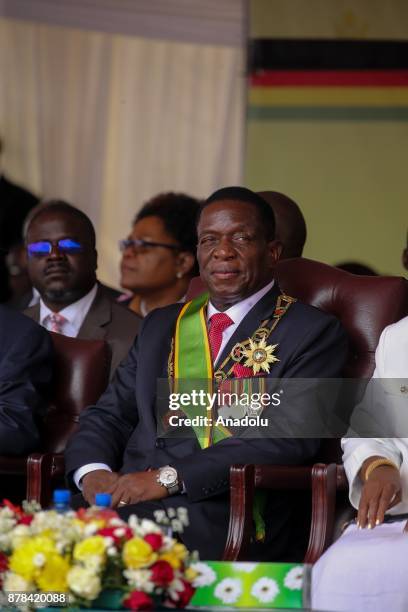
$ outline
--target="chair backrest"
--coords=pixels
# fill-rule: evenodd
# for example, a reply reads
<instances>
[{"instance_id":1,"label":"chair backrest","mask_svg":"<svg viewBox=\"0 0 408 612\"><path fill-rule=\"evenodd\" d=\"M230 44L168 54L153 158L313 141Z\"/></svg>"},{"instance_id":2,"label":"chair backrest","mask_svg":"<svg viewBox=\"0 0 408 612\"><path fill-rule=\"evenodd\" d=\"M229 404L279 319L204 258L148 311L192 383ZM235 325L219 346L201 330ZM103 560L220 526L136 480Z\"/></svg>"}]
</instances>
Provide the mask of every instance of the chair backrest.
<instances>
[{"instance_id":1,"label":"chair backrest","mask_svg":"<svg viewBox=\"0 0 408 612\"><path fill-rule=\"evenodd\" d=\"M381 332L386 326L399 320L408 314L408 281L400 277L381 276L377 277L355 275L322 263L304 258L281 260L276 267L275 276L282 290L286 293L335 316L341 321L348 335L350 344L349 355L346 365L344 375L351 378L370 378L373 372L375 351ZM187 299L191 299L206 290L200 277L194 277L190 284Z\"/></svg>"},{"instance_id":2,"label":"chair backrest","mask_svg":"<svg viewBox=\"0 0 408 612\"><path fill-rule=\"evenodd\" d=\"M49 406L42 429L42 452L62 452L68 439L76 429L80 412L87 406L96 402L108 384L111 356L110 348L105 340L86 340L68 337L55 333L51 333L54 349L54 373Z\"/></svg>"},{"instance_id":3,"label":"chair backrest","mask_svg":"<svg viewBox=\"0 0 408 612\"><path fill-rule=\"evenodd\" d=\"M342 323L349 337L350 347L344 375L351 378L369 378L373 374L375 351L381 332L386 326L399 320L408 314L408 282L405 278L384 276L365 276L355 275L319 262L303 258L280 261L276 269L276 277L282 290L304 302L317 307L336 316Z\"/></svg>"},{"instance_id":4,"label":"chair backrest","mask_svg":"<svg viewBox=\"0 0 408 612\"><path fill-rule=\"evenodd\" d=\"M355 275L319 262L303 258L281 260L276 267L275 276L282 290L286 293L335 316L342 322L349 339L349 353L344 372L344 377L353 378L369 379L373 373L375 361L375 351L381 332L386 326L399 320L408 314L408 280L398 277L376 277ZM341 452L338 440L324 440L319 458L323 462L338 462L341 458ZM187 299L191 299L206 290L201 278L197 277L191 281Z\"/></svg>"}]
</instances>

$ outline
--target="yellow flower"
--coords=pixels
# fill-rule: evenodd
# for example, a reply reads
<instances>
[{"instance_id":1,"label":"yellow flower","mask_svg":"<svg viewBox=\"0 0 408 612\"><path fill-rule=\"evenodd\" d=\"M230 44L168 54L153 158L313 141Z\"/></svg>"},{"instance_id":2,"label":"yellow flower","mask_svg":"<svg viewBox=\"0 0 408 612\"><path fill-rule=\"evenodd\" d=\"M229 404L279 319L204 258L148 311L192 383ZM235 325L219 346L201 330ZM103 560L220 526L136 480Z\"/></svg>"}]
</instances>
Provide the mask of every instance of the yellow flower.
<instances>
[{"instance_id":1,"label":"yellow flower","mask_svg":"<svg viewBox=\"0 0 408 612\"><path fill-rule=\"evenodd\" d=\"M29 540L24 541L22 545L13 552L10 558L10 570L21 576L27 581L31 581L35 578L39 571L38 563L36 561L39 555L43 555L46 561L49 555L56 552L54 542L49 538L41 536L37 536Z\"/></svg>"},{"instance_id":2,"label":"yellow flower","mask_svg":"<svg viewBox=\"0 0 408 612\"><path fill-rule=\"evenodd\" d=\"M126 566L132 569L136 569L149 566L157 560L157 554L153 552L152 547L145 540L135 537L126 542L123 548L123 559Z\"/></svg>"},{"instance_id":3,"label":"yellow flower","mask_svg":"<svg viewBox=\"0 0 408 612\"><path fill-rule=\"evenodd\" d=\"M181 567L182 563L186 558L188 554L188 552L186 548L183 544L179 543L175 543L173 547L169 551L165 553L160 556L160 560L167 561L172 567L172 568L177 570Z\"/></svg>"},{"instance_id":4,"label":"yellow flower","mask_svg":"<svg viewBox=\"0 0 408 612\"><path fill-rule=\"evenodd\" d=\"M78 561L85 563L94 561L96 557L97 558L102 562L105 558L106 545L103 536L96 535L88 538L76 544L74 548L73 554L73 558Z\"/></svg>"},{"instance_id":5,"label":"yellow flower","mask_svg":"<svg viewBox=\"0 0 408 612\"><path fill-rule=\"evenodd\" d=\"M37 578L37 584L42 591L63 592L67 592L67 574L70 567L68 561L58 554L52 554L47 557L45 564Z\"/></svg>"},{"instance_id":6,"label":"yellow flower","mask_svg":"<svg viewBox=\"0 0 408 612\"><path fill-rule=\"evenodd\" d=\"M192 583L196 579L199 574L195 569L190 566L191 567L186 568L185 573L185 579Z\"/></svg>"},{"instance_id":7,"label":"yellow flower","mask_svg":"<svg viewBox=\"0 0 408 612\"><path fill-rule=\"evenodd\" d=\"M68 584L72 592L83 598L91 601L97 597L101 590L101 582L99 576L97 575L88 568L84 568L79 566L75 566L68 571L67 578Z\"/></svg>"}]
</instances>

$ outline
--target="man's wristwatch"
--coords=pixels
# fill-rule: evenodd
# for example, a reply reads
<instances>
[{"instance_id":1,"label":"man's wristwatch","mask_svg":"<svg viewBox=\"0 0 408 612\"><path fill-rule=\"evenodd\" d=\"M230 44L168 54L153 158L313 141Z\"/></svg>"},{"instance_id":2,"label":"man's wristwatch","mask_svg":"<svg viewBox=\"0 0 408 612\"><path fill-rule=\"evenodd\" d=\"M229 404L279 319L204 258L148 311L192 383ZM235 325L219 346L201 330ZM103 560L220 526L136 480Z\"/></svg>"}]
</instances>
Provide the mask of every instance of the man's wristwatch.
<instances>
[{"instance_id":1,"label":"man's wristwatch","mask_svg":"<svg viewBox=\"0 0 408 612\"><path fill-rule=\"evenodd\" d=\"M170 495L173 495L179 493L181 488L176 469L168 465L162 467L158 469L157 480L158 484L165 487Z\"/></svg>"}]
</instances>

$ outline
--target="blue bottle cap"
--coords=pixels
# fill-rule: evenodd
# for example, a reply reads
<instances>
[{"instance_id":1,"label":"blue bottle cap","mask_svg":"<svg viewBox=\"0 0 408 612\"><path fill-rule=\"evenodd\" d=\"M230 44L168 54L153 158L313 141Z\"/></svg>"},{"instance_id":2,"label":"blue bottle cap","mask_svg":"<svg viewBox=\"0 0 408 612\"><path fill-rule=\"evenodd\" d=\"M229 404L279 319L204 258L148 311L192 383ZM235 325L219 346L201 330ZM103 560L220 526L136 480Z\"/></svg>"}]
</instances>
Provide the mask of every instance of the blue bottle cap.
<instances>
[{"instance_id":1,"label":"blue bottle cap","mask_svg":"<svg viewBox=\"0 0 408 612\"><path fill-rule=\"evenodd\" d=\"M69 504L71 496L70 490L62 489L60 490L54 490L53 495L53 499L54 503L63 504Z\"/></svg>"},{"instance_id":2,"label":"blue bottle cap","mask_svg":"<svg viewBox=\"0 0 408 612\"><path fill-rule=\"evenodd\" d=\"M104 507L110 507L111 503L111 495L107 493L97 493L95 496L95 503L97 506Z\"/></svg>"}]
</instances>

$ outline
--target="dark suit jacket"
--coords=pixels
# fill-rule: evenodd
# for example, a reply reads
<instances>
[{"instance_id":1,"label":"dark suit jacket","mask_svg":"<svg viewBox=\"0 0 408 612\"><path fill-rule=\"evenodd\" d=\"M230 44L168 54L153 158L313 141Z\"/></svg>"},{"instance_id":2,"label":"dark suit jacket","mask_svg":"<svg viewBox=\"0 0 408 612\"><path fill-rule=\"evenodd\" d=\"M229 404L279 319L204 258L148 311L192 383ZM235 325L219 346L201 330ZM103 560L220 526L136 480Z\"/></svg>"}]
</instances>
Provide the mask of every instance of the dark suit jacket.
<instances>
[{"instance_id":1,"label":"dark suit jacket","mask_svg":"<svg viewBox=\"0 0 408 612\"><path fill-rule=\"evenodd\" d=\"M95 298L82 324L77 337L83 339L103 339L107 341L110 347L112 355L111 366L111 377L121 361L126 357L138 331L141 322L141 318L133 312L117 303L110 292L105 290L103 286L99 285ZM40 316L40 304L36 304L23 312L38 323Z\"/></svg>"},{"instance_id":2,"label":"dark suit jacket","mask_svg":"<svg viewBox=\"0 0 408 612\"><path fill-rule=\"evenodd\" d=\"M88 463L100 462L124 473L142 471L170 464L176 468L186 488L186 495L179 495L161 500L165 506L187 505L192 527L191 532L184 535L187 546L199 549L202 558L221 558L228 526L229 506L228 494L230 465L236 463L298 464L310 459L318 451L319 441L307 439L253 439L229 438L202 451L195 439L158 438L155 416L156 382L158 378L167 378L167 364L176 318L183 304L176 304L152 312L145 320L138 337L127 359L118 369L113 381L96 405L81 414L79 431L71 438L66 451L67 474L72 476L75 470ZM345 335L337 319L312 307L295 302L270 336L270 343L279 343L279 360L271 369L270 377L338 377L341 373L347 351ZM224 349L221 360L230 352L235 343L249 338L264 319L272 315L279 289L275 287L257 303L243 320ZM278 538L287 509L275 498L274 531L271 540ZM278 555L280 551L276 545L272 554Z\"/></svg>"},{"instance_id":3,"label":"dark suit jacket","mask_svg":"<svg viewBox=\"0 0 408 612\"><path fill-rule=\"evenodd\" d=\"M9 297L8 292L8 274L5 262L5 256L2 252L1 249L7 250L13 245L22 241L22 229L24 220L28 213L38 202L38 198L23 188L9 181L2 174L0 177L0 301L4 301Z\"/></svg>"},{"instance_id":4,"label":"dark suit jacket","mask_svg":"<svg viewBox=\"0 0 408 612\"><path fill-rule=\"evenodd\" d=\"M46 412L46 392L51 380L52 354L52 347L49 335L45 330L21 314L0 304L0 455L22 455L38 449L40 440L36 422Z\"/></svg>"}]
</instances>

